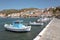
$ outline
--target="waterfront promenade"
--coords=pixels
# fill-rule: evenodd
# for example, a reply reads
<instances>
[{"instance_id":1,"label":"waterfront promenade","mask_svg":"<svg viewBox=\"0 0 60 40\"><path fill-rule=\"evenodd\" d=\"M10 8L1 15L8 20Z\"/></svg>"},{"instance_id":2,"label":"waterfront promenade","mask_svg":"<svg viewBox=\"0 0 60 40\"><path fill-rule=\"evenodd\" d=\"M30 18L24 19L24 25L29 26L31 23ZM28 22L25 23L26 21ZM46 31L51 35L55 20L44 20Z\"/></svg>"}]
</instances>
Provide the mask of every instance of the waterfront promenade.
<instances>
[{"instance_id":1,"label":"waterfront promenade","mask_svg":"<svg viewBox=\"0 0 60 40\"><path fill-rule=\"evenodd\" d=\"M53 20L41 31L36 38L33 39L35 40L60 40L60 19L54 18L53 19Z\"/></svg>"}]
</instances>

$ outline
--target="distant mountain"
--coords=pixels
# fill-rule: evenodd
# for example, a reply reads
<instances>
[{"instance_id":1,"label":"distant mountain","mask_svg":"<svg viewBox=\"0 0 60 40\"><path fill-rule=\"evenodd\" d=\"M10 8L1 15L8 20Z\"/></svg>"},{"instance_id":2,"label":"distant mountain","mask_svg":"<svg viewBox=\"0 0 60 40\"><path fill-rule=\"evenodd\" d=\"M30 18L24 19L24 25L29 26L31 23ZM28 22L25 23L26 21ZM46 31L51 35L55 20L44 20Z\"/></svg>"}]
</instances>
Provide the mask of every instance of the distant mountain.
<instances>
[{"instance_id":1,"label":"distant mountain","mask_svg":"<svg viewBox=\"0 0 60 40\"><path fill-rule=\"evenodd\" d=\"M60 6L56 7L51 8L53 7L49 8L42 9L36 8L27 8L16 10L18 9L5 9L1 11L0 12L1 13L6 15L7 17L8 15L13 13L15 15L17 13L19 13L20 15L21 12L26 13L24 12L30 11L34 11L35 14L36 11L34 10L38 10L36 14L38 14L38 16L41 12L44 14L45 13L51 12L49 13L53 12L51 13L55 16L60 15ZM20 17L22 15L21 13ZM43 13L42 10L43 11L44 11ZM24 14L24 15L25 15L26 14ZM40 11L40 10L41 10L41 11Z\"/></svg>"}]
</instances>

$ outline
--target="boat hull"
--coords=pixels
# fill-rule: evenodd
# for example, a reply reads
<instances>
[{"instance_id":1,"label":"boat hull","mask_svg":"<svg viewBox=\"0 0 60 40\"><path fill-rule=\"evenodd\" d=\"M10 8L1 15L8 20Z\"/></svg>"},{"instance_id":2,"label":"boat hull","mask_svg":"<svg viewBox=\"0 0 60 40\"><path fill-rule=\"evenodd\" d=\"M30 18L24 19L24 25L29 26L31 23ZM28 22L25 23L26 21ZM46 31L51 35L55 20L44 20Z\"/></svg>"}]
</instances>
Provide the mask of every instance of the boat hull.
<instances>
[{"instance_id":1,"label":"boat hull","mask_svg":"<svg viewBox=\"0 0 60 40\"><path fill-rule=\"evenodd\" d=\"M13 27L6 25L4 26L6 30L13 31L19 32L26 31L30 31L31 30L31 26L28 26L24 28L18 28L11 26Z\"/></svg>"}]
</instances>

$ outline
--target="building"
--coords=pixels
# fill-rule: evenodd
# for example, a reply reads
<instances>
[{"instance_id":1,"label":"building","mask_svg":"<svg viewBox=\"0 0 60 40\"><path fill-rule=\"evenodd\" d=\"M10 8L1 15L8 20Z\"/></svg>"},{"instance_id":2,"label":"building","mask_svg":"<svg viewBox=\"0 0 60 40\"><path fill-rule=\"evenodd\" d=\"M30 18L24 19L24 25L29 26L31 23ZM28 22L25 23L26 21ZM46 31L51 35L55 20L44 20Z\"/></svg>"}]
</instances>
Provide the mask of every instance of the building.
<instances>
[{"instance_id":1,"label":"building","mask_svg":"<svg viewBox=\"0 0 60 40\"><path fill-rule=\"evenodd\" d=\"M0 17L6 17L6 14L2 13L0 13Z\"/></svg>"}]
</instances>

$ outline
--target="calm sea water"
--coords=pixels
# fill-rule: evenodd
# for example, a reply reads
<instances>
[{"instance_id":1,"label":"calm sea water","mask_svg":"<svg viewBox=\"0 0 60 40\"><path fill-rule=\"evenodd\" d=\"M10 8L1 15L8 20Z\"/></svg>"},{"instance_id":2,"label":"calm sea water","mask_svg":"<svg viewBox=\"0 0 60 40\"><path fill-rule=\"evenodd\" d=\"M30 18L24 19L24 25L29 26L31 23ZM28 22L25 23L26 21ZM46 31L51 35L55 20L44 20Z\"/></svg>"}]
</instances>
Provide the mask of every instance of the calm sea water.
<instances>
[{"instance_id":1,"label":"calm sea water","mask_svg":"<svg viewBox=\"0 0 60 40\"><path fill-rule=\"evenodd\" d=\"M0 18L0 40L33 40L33 38L35 38L42 29L46 26L48 22L44 23L46 24L42 26L32 26L32 28L30 32L20 33L13 32L7 31L5 30L4 25L6 23L11 23L16 20L23 20L25 22L23 23L28 23L30 21L34 21L38 19L39 18Z\"/></svg>"}]
</instances>

